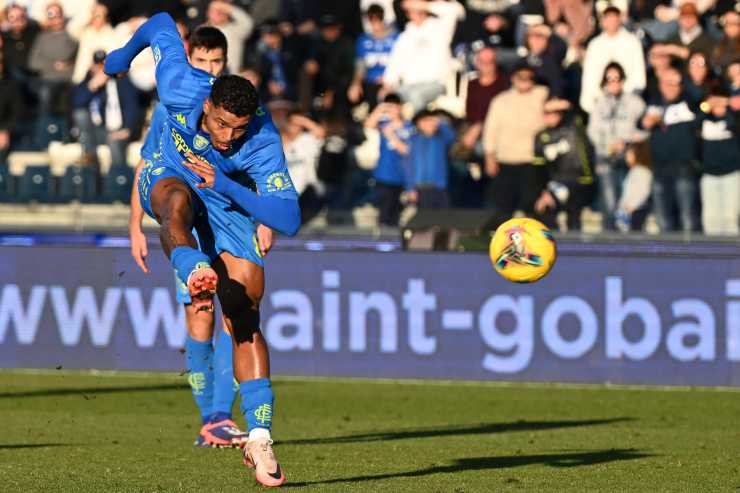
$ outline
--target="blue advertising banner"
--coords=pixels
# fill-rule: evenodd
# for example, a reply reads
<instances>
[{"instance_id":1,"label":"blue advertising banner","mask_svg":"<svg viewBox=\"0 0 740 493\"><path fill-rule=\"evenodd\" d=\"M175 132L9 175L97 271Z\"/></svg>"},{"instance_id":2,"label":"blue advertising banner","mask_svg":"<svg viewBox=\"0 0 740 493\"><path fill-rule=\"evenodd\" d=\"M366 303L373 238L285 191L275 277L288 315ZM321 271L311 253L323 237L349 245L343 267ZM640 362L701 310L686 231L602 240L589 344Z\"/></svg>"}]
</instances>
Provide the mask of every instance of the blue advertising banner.
<instances>
[{"instance_id":1,"label":"blue advertising banner","mask_svg":"<svg viewBox=\"0 0 740 493\"><path fill-rule=\"evenodd\" d=\"M562 254L550 276L532 285L509 284L494 272L487 256L481 254L275 250L268 255L266 272L267 288L262 304L262 328L270 345L274 374L385 377L740 386L740 256L734 246L709 254L694 255L690 249L669 255L662 248L591 248L574 247ZM125 248L96 248L88 246L0 247L0 367L135 369L181 370L185 365L181 350L185 336L183 311L174 301L172 273L160 250L150 252L151 275L139 272Z\"/></svg>"}]
</instances>

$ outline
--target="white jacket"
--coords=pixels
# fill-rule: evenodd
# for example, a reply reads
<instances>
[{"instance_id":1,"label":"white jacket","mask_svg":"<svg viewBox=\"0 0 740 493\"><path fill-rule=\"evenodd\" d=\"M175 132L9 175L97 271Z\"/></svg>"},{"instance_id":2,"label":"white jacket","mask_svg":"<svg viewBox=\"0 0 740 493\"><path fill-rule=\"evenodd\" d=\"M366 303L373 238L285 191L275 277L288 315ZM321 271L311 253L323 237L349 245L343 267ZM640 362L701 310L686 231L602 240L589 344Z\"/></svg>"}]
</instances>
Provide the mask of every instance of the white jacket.
<instances>
[{"instance_id":1,"label":"white jacket","mask_svg":"<svg viewBox=\"0 0 740 493\"><path fill-rule=\"evenodd\" d=\"M465 14L464 7L456 1L431 1L427 6L428 11L437 17L430 16L420 25L409 22L393 47L383 78L383 82L391 86L409 85L419 83L436 82L445 83L450 73L452 65L450 46L458 20L464 18Z\"/></svg>"},{"instance_id":2,"label":"white jacket","mask_svg":"<svg viewBox=\"0 0 740 493\"><path fill-rule=\"evenodd\" d=\"M618 62L623 68L626 75L624 92L633 92L642 91L646 85L646 72L644 55L642 46L637 36L623 28L615 36L609 36L605 33L598 35L588 44L583 64L583 72L581 88L580 103L583 110L589 113L593 110L595 102L601 92L601 84L606 66L612 62Z\"/></svg>"}]
</instances>

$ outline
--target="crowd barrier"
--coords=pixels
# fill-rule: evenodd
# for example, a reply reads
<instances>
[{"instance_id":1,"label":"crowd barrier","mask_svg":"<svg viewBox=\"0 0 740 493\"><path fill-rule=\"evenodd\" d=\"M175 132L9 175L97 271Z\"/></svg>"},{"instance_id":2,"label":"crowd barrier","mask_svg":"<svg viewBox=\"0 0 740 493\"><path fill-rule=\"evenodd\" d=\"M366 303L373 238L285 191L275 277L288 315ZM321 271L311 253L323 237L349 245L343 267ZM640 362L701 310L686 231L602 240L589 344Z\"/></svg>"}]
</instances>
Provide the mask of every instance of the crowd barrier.
<instances>
[{"instance_id":1,"label":"crowd barrier","mask_svg":"<svg viewBox=\"0 0 740 493\"><path fill-rule=\"evenodd\" d=\"M560 257L550 275L536 284L519 285L506 282L494 272L486 255L474 253L414 253L398 251L333 251L317 248L276 249L267 257L266 292L262 302L262 329L270 343L273 374L520 381L594 382L679 385L740 386L740 251L737 244L662 245L650 244L560 244ZM172 270L161 252L153 247L148 258L152 273L145 276L134 264L126 248L71 245L0 246L0 368L84 368L182 371L185 365L182 350L185 335L183 311L174 302Z\"/></svg>"}]
</instances>

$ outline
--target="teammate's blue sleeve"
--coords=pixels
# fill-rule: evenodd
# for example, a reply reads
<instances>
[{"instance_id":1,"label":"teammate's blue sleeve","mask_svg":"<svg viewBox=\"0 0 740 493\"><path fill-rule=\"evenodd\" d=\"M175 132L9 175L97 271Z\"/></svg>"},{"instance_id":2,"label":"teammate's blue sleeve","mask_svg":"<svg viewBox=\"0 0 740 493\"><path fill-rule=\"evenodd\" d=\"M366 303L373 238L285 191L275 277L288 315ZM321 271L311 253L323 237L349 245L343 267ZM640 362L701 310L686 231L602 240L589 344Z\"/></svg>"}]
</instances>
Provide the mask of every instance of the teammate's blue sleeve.
<instances>
[{"instance_id":1,"label":"teammate's blue sleeve","mask_svg":"<svg viewBox=\"0 0 740 493\"><path fill-rule=\"evenodd\" d=\"M209 95L211 84L215 79L205 72L194 68L188 62L184 47L175 23L170 14L160 13L153 16L139 27L124 47L113 51L106 57L104 70L109 75L114 75L128 71L132 60L143 50L151 46L156 66L155 74L157 83L157 88L160 100L170 113L188 112L198 105Z\"/></svg>"},{"instance_id":2,"label":"teammate's blue sleeve","mask_svg":"<svg viewBox=\"0 0 740 493\"><path fill-rule=\"evenodd\" d=\"M166 108L160 103L156 105L156 106L151 119L150 126L148 131L142 148L140 154L143 159L151 161L159 150L160 141L164 126L164 124L168 117Z\"/></svg>"}]
</instances>

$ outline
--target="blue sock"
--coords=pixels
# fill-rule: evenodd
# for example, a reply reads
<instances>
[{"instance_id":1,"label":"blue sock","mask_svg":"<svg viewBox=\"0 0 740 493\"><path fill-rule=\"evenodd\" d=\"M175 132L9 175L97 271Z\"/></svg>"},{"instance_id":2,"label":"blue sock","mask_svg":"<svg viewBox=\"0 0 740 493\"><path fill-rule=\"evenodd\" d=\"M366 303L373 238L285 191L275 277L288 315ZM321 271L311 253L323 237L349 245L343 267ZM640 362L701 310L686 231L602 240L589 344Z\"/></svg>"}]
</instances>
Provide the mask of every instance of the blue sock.
<instances>
[{"instance_id":1,"label":"blue sock","mask_svg":"<svg viewBox=\"0 0 740 493\"><path fill-rule=\"evenodd\" d=\"M187 281L190 274L195 269L207 266L210 267L210 262L208 256L202 252L194 248L187 246L181 246L173 249L170 256L170 260L178 278L183 284L187 285Z\"/></svg>"},{"instance_id":2,"label":"blue sock","mask_svg":"<svg viewBox=\"0 0 740 493\"><path fill-rule=\"evenodd\" d=\"M271 382L269 378L260 378L260 379L245 381L240 383L241 403L241 410L244 415L248 430L251 431L256 428L271 429L273 411L274 395L271 386Z\"/></svg>"},{"instance_id":3,"label":"blue sock","mask_svg":"<svg viewBox=\"0 0 740 493\"><path fill-rule=\"evenodd\" d=\"M237 389L235 386L232 357L233 357L232 338L224 329L217 329L217 334L215 338L214 365L214 393L212 411L215 415L211 418L215 422L227 419L231 419L231 413Z\"/></svg>"},{"instance_id":4,"label":"blue sock","mask_svg":"<svg viewBox=\"0 0 740 493\"><path fill-rule=\"evenodd\" d=\"M203 424L207 423L213 411L212 407L213 399L213 384L214 378L212 365L213 363L213 347L211 342L202 342L194 340L188 334L185 344L185 349L187 368L189 372L188 381L191 387L194 400L199 409L202 418Z\"/></svg>"}]
</instances>

